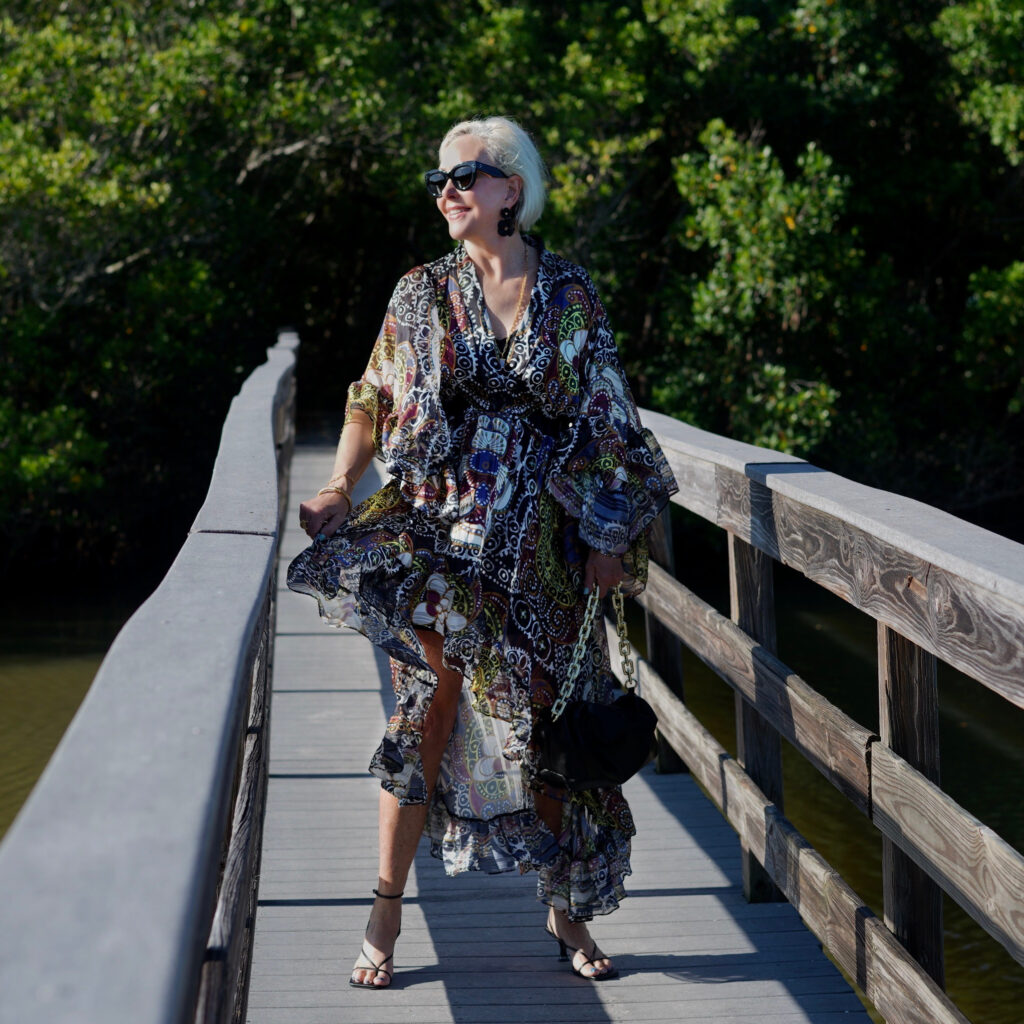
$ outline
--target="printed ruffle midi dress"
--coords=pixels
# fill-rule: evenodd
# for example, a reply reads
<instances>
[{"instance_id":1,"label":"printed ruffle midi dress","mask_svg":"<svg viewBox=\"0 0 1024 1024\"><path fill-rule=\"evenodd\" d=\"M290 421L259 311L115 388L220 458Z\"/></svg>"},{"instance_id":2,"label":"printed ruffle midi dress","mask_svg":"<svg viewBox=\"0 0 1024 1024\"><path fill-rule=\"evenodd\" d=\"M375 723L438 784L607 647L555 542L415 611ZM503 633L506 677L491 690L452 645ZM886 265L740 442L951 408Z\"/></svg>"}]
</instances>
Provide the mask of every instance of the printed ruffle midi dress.
<instances>
[{"instance_id":1,"label":"printed ruffle midi dress","mask_svg":"<svg viewBox=\"0 0 1024 1024\"><path fill-rule=\"evenodd\" d=\"M646 530L677 486L654 436L641 426L602 303L586 271L527 239L539 252L538 278L522 321L510 338L506 359L493 333L474 266L461 245L447 256L406 273L396 287L367 368L349 390L346 419L357 409L370 417L376 449L391 480L356 508L331 538L318 537L289 566L288 587L315 597L328 624L359 629L390 656L396 706L369 769L403 805L427 802L417 746L436 683L415 630L434 629L443 637L444 664L464 675L457 722L444 757L425 828L433 851L450 875L469 869L538 871L538 898L580 921L613 911L623 895L635 825L619 788L565 794L534 781L533 712L553 703L581 629L584 609L583 574L589 547L625 560L625 592L638 592L646 581ZM611 702L614 687L603 630L594 629L579 698ZM553 835L533 809L534 787L564 800L560 835Z\"/></svg>"}]
</instances>

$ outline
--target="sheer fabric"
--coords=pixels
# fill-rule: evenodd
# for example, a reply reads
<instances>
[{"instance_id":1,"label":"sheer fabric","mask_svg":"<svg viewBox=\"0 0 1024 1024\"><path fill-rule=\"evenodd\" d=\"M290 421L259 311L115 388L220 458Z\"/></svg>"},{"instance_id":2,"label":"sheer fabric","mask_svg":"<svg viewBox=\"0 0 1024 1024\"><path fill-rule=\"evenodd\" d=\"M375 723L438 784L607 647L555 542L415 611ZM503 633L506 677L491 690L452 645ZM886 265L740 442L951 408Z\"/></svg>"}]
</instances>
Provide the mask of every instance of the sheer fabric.
<instances>
[{"instance_id":1,"label":"sheer fabric","mask_svg":"<svg viewBox=\"0 0 1024 1024\"><path fill-rule=\"evenodd\" d=\"M559 796L564 800L561 832L554 836L533 811L534 757L530 744L534 712L553 702L583 622L583 569L589 548L624 558L627 593L643 589L647 565L645 532L676 487L655 437L641 426L602 303L586 272L529 240L539 251L539 273L525 314L503 359L489 320L475 268L462 247L399 280L364 375L349 388L346 418L359 409L371 419L376 450L392 480L354 510L334 537L318 539L289 566L288 586L314 596L327 623L358 628L391 657L396 707L369 768L403 804L428 800L417 748L436 683L415 630L434 629L443 637L444 663L465 677L460 710L428 816L430 846L450 874L469 869L539 871L539 897L580 921L615 909L623 895L634 822L619 788ZM593 631L582 698L611 701L614 687L602 630Z\"/></svg>"}]
</instances>

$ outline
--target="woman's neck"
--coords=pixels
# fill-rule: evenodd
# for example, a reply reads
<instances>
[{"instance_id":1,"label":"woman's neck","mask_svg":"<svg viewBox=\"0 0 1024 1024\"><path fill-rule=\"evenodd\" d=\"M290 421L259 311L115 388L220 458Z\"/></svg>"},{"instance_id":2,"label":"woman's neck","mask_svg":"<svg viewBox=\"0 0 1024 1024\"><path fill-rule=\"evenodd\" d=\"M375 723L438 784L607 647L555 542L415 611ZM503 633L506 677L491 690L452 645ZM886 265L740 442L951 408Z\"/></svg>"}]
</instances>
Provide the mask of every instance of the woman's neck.
<instances>
[{"instance_id":1,"label":"woman's neck","mask_svg":"<svg viewBox=\"0 0 1024 1024\"><path fill-rule=\"evenodd\" d=\"M474 250L467 243L466 252L474 266L484 305L488 312L492 330L496 338L507 338L517 326L521 319L536 277L530 248L522 236L516 234L497 252Z\"/></svg>"},{"instance_id":2,"label":"woman's neck","mask_svg":"<svg viewBox=\"0 0 1024 1024\"><path fill-rule=\"evenodd\" d=\"M497 238L492 241L482 242L474 240L465 240L464 245L467 255L474 264L482 281L500 284L512 278L519 278L524 272L524 254L525 244L522 236L517 233L509 238Z\"/></svg>"}]
</instances>

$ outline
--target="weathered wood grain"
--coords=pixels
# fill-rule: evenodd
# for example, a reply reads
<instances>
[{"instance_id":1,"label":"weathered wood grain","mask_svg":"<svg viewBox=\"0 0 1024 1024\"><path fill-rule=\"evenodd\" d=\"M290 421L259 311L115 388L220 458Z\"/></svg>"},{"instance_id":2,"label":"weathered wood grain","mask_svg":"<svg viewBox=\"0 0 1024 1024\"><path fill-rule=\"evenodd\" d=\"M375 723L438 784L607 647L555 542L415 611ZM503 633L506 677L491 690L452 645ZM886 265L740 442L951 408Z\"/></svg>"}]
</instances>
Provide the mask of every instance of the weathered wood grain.
<instances>
[{"instance_id":1,"label":"weathered wood grain","mask_svg":"<svg viewBox=\"0 0 1024 1024\"><path fill-rule=\"evenodd\" d=\"M839 875L793 827L709 733L647 665L640 666L645 697L654 706L662 726L687 761L693 773L752 851L760 855L771 877L844 970L857 982L888 1022L904 1024L969 1024L964 1016Z\"/></svg>"},{"instance_id":2,"label":"weathered wood grain","mask_svg":"<svg viewBox=\"0 0 1024 1024\"><path fill-rule=\"evenodd\" d=\"M268 694L276 613L276 573L267 591L258 625L251 642L251 691L245 732L239 743L239 765L232 788L233 814L227 833L217 899L200 980L194 1024L239 1024L245 1017L268 778L269 736ZM288 481L294 448L296 383L293 372L286 372L271 380L260 379L258 387L249 380L236 401L246 405L250 423L266 409L271 391L270 412L274 442L273 455L277 480L277 519L274 532L280 536L288 504ZM279 332L277 347L268 351L268 361L278 360L293 366L299 339L293 332ZM195 528L223 529L225 525L201 513ZM233 461L224 459L226 478L237 472ZM260 461L265 464L269 453L264 443Z\"/></svg>"},{"instance_id":3,"label":"weathered wood grain","mask_svg":"<svg viewBox=\"0 0 1024 1024\"><path fill-rule=\"evenodd\" d=\"M773 506L773 494L768 487L743 473L721 466L716 466L715 485L717 494L718 524L774 559L786 561L779 547Z\"/></svg>"},{"instance_id":4,"label":"weathered wood grain","mask_svg":"<svg viewBox=\"0 0 1024 1024\"><path fill-rule=\"evenodd\" d=\"M872 749L872 819L881 831L920 866L968 913L1020 963L1024 964L1024 857L883 744L877 742Z\"/></svg>"},{"instance_id":5,"label":"weathered wood grain","mask_svg":"<svg viewBox=\"0 0 1024 1024\"><path fill-rule=\"evenodd\" d=\"M295 416L297 387L294 375L290 375L282 384L277 396L275 410L275 430L278 476L278 522L283 523L288 508L290 471L295 445ZM294 338L294 349L299 345L297 337L282 333L279 337L279 346L284 338L286 346Z\"/></svg>"},{"instance_id":6,"label":"weathered wood grain","mask_svg":"<svg viewBox=\"0 0 1024 1024\"><path fill-rule=\"evenodd\" d=\"M267 713L268 667L271 643L270 632L271 615L269 599L258 636L258 652L254 660L252 674L253 685L233 815L218 897L204 963L194 1024L236 1024L244 1019L251 959L252 933L255 915L267 788L267 766L269 750L269 717Z\"/></svg>"},{"instance_id":7,"label":"weathered wood grain","mask_svg":"<svg viewBox=\"0 0 1024 1024\"><path fill-rule=\"evenodd\" d=\"M751 464L802 467L808 464L797 456L762 448L703 430L669 416L643 408L640 412L643 424L653 430L668 458L676 458L682 461L695 459L741 471Z\"/></svg>"},{"instance_id":8,"label":"weathered wood grain","mask_svg":"<svg viewBox=\"0 0 1024 1024\"><path fill-rule=\"evenodd\" d=\"M728 537L729 572L731 619L736 625L764 650L774 655L776 648L776 630L773 573L774 563L771 557L731 533ZM757 693L750 703L740 691L734 695L738 760L753 782L781 812L784 804L780 734L757 708ZM759 859L742 843L743 890L751 902L774 902L783 898ZM761 686L760 680L755 678L755 690Z\"/></svg>"},{"instance_id":9,"label":"weathered wood grain","mask_svg":"<svg viewBox=\"0 0 1024 1024\"><path fill-rule=\"evenodd\" d=\"M877 917L871 915L864 918L865 994L889 1024L971 1024L935 982L918 964Z\"/></svg>"},{"instance_id":10,"label":"weathered wood grain","mask_svg":"<svg viewBox=\"0 0 1024 1024\"><path fill-rule=\"evenodd\" d=\"M869 785L867 751L875 735L852 720L813 689L770 652L747 636L739 627L655 565L651 566L647 589L638 601L664 623L673 624L683 641L707 666L746 697L774 727L866 815L868 811Z\"/></svg>"},{"instance_id":11,"label":"weathered wood grain","mask_svg":"<svg viewBox=\"0 0 1024 1024\"><path fill-rule=\"evenodd\" d=\"M800 502L734 470L718 467L715 474L718 493L718 524L826 588L1018 705L1024 708L1024 604L929 561L831 513ZM1016 555L1024 563L1024 550Z\"/></svg>"},{"instance_id":12,"label":"weathered wood grain","mask_svg":"<svg viewBox=\"0 0 1024 1024\"><path fill-rule=\"evenodd\" d=\"M879 622L878 629L879 716L881 741L935 784L939 783L939 720L936 658ZM940 987L944 987L944 960L942 895L940 887L890 839L883 837L883 876L884 918L887 926Z\"/></svg>"},{"instance_id":13,"label":"weathered wood grain","mask_svg":"<svg viewBox=\"0 0 1024 1024\"><path fill-rule=\"evenodd\" d=\"M648 658L654 668L680 699L684 699L684 680L681 642L672 628L650 613L645 613L645 635ZM650 559L670 575L674 573L675 562L672 539L670 509L666 508L653 525L649 534ZM686 771L685 764L671 746L659 734L657 742L656 766L660 773Z\"/></svg>"},{"instance_id":14,"label":"weathered wood grain","mask_svg":"<svg viewBox=\"0 0 1024 1024\"><path fill-rule=\"evenodd\" d=\"M251 373L231 403L221 431L221 439L207 495L191 528L192 532L232 532L278 536L281 506L278 483L280 464L276 432L282 403L287 407L296 355L288 345L269 348L267 362Z\"/></svg>"},{"instance_id":15,"label":"weathered wood grain","mask_svg":"<svg viewBox=\"0 0 1024 1024\"><path fill-rule=\"evenodd\" d=\"M684 473L691 463L706 480L709 467L727 469L768 489L773 495L782 496L856 526L880 540L978 585L983 591L998 594L1024 607L1024 552L1022 546L918 501L851 481L786 454L733 441L648 410L641 410L642 421L655 432L676 473ZM704 502L704 515L713 504L711 487L702 486L698 498ZM684 485L676 497L679 504L689 507L688 489ZM704 517L724 525L710 513Z\"/></svg>"},{"instance_id":16,"label":"weathered wood grain","mask_svg":"<svg viewBox=\"0 0 1024 1024\"><path fill-rule=\"evenodd\" d=\"M715 482L716 470L714 463L678 453L669 448L664 451L680 490L672 497L674 501L713 523L717 523L718 511Z\"/></svg>"}]
</instances>

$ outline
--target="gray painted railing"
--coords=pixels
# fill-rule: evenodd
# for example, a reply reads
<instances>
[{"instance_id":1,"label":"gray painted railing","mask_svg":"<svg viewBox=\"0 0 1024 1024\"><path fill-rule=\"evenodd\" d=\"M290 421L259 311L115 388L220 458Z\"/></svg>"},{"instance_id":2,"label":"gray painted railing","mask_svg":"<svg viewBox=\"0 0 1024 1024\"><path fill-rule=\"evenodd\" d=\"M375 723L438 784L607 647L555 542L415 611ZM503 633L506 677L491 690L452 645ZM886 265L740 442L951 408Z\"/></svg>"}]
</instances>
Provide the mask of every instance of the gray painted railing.
<instances>
[{"instance_id":1,"label":"gray painted railing","mask_svg":"<svg viewBox=\"0 0 1024 1024\"><path fill-rule=\"evenodd\" d=\"M117 635L89 692L30 798L0 845L0 1020L5 1024L190 1024L194 1021L230 1020L244 1014L247 936L258 866L266 772L266 724L263 717L280 517L293 441L295 334L285 331L230 405L207 499L165 579Z\"/></svg>"}]
</instances>

